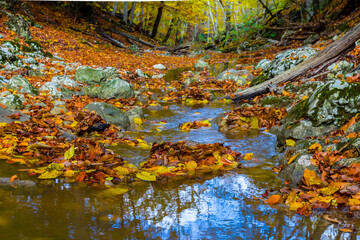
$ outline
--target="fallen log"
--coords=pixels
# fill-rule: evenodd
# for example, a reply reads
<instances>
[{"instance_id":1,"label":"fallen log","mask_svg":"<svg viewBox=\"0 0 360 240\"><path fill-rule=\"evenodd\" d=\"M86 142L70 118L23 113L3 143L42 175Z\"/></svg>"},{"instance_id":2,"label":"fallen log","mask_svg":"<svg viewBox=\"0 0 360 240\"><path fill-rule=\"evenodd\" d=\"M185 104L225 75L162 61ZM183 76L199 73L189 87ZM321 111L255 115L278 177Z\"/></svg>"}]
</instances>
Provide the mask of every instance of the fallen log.
<instances>
[{"instance_id":1,"label":"fallen log","mask_svg":"<svg viewBox=\"0 0 360 240\"><path fill-rule=\"evenodd\" d=\"M131 39L132 40L140 43L150 47L155 48L156 46L152 44L141 39L134 36L118 30L111 28L107 30L109 30L109 31L122 36L128 39Z\"/></svg>"},{"instance_id":2,"label":"fallen log","mask_svg":"<svg viewBox=\"0 0 360 240\"><path fill-rule=\"evenodd\" d=\"M99 28L97 28L97 32L106 39L112 44L115 46L122 48L126 48L124 47L126 46L119 41L115 39L114 39L104 32Z\"/></svg>"},{"instance_id":3,"label":"fallen log","mask_svg":"<svg viewBox=\"0 0 360 240\"><path fill-rule=\"evenodd\" d=\"M298 77L306 73L310 70L317 69L313 74L317 74L324 67L336 61L340 57L350 51L355 47L355 43L360 37L360 23L348 32L342 37L334 42L330 45L315 55L309 58L295 67L275 77L260 84L246 89L240 92L234 94L234 97L226 97L238 101L251 98L264 93L268 92L270 87L277 84L293 80Z\"/></svg>"}]
</instances>

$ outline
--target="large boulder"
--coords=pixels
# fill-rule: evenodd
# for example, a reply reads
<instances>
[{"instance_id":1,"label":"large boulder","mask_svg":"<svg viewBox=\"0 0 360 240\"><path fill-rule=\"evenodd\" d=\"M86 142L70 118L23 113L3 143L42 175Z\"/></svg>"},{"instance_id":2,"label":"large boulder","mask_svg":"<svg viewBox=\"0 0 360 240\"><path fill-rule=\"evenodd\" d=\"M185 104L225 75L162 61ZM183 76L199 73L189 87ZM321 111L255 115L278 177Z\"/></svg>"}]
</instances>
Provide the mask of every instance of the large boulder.
<instances>
[{"instance_id":1,"label":"large boulder","mask_svg":"<svg viewBox=\"0 0 360 240\"><path fill-rule=\"evenodd\" d=\"M8 89L16 90L17 91L21 93L25 93L33 95L37 95L39 94L39 90L30 84L28 80L23 77L19 75L18 75L11 78L6 87Z\"/></svg>"},{"instance_id":2,"label":"large boulder","mask_svg":"<svg viewBox=\"0 0 360 240\"><path fill-rule=\"evenodd\" d=\"M0 94L0 103L6 106L7 108L12 109L19 109L19 110L24 108L23 102L21 98L18 95L14 94L9 93L11 92L5 91Z\"/></svg>"},{"instance_id":3,"label":"large boulder","mask_svg":"<svg viewBox=\"0 0 360 240\"><path fill-rule=\"evenodd\" d=\"M84 90L89 96L94 97L103 98L101 99L114 97L115 98L129 98L134 97L134 92L132 86L126 81L119 78L113 78L115 79L108 80L97 85L86 88Z\"/></svg>"},{"instance_id":4,"label":"large boulder","mask_svg":"<svg viewBox=\"0 0 360 240\"><path fill-rule=\"evenodd\" d=\"M94 111L102 117L107 123L112 124L116 126L121 126L122 129L127 129L130 127L130 123L129 119L125 113L120 109L110 104L102 102L92 102L84 107L84 109L88 109L90 111Z\"/></svg>"},{"instance_id":5,"label":"large boulder","mask_svg":"<svg viewBox=\"0 0 360 240\"><path fill-rule=\"evenodd\" d=\"M275 59L270 63L263 62L261 65L263 72L260 76L254 78L251 85L253 86L261 83L267 80L279 75L284 72L294 67L308 58L316 54L318 52L314 49L309 47L302 47L304 48L290 49L282 52L276 55Z\"/></svg>"},{"instance_id":6,"label":"large boulder","mask_svg":"<svg viewBox=\"0 0 360 240\"><path fill-rule=\"evenodd\" d=\"M155 69L164 70L167 68L162 64L155 64L157 65L153 65L154 70Z\"/></svg>"},{"instance_id":7,"label":"large boulder","mask_svg":"<svg viewBox=\"0 0 360 240\"><path fill-rule=\"evenodd\" d=\"M15 32L21 37L23 37L27 39L31 39L31 36L28 23L27 22L24 18L17 14L15 15L9 15L9 19L6 23L8 26L10 30Z\"/></svg>"},{"instance_id":8,"label":"large boulder","mask_svg":"<svg viewBox=\"0 0 360 240\"><path fill-rule=\"evenodd\" d=\"M133 124L134 122L134 118L143 118L144 116L143 109L140 107L137 106L125 112L126 116L128 116L130 123Z\"/></svg>"},{"instance_id":9,"label":"large boulder","mask_svg":"<svg viewBox=\"0 0 360 240\"><path fill-rule=\"evenodd\" d=\"M333 80L320 87L307 99L297 104L289 113L285 119L288 121L298 120L302 118L307 118L316 126L331 124L338 126L341 126L353 116L359 112L360 112L360 84L356 83L349 83L338 80Z\"/></svg>"},{"instance_id":10,"label":"large boulder","mask_svg":"<svg viewBox=\"0 0 360 240\"><path fill-rule=\"evenodd\" d=\"M40 89L40 91L44 91L49 93L53 98L70 99L75 92L71 91L64 87L56 83L52 82L46 82Z\"/></svg>"},{"instance_id":11,"label":"large boulder","mask_svg":"<svg viewBox=\"0 0 360 240\"><path fill-rule=\"evenodd\" d=\"M99 69L95 69L88 66L82 66L76 71L75 76L75 80L89 84L96 84L106 80L106 75L104 71Z\"/></svg>"},{"instance_id":12,"label":"large boulder","mask_svg":"<svg viewBox=\"0 0 360 240\"><path fill-rule=\"evenodd\" d=\"M51 80L51 82L61 85L75 88L80 87L81 85L68 77L64 75L60 75L58 76L54 76Z\"/></svg>"},{"instance_id":13,"label":"large boulder","mask_svg":"<svg viewBox=\"0 0 360 240\"><path fill-rule=\"evenodd\" d=\"M240 85L243 85L252 80L255 77L247 70L243 70L229 69L219 74L217 77L218 80L231 80L235 82Z\"/></svg>"}]
</instances>

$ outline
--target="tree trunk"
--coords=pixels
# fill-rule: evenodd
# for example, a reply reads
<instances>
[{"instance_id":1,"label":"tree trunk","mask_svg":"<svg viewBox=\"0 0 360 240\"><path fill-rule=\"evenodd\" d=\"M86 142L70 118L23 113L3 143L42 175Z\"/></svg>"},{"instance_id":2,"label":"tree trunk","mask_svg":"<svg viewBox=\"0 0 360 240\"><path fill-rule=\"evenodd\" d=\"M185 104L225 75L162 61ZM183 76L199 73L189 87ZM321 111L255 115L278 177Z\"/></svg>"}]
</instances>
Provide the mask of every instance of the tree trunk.
<instances>
[{"instance_id":1,"label":"tree trunk","mask_svg":"<svg viewBox=\"0 0 360 240\"><path fill-rule=\"evenodd\" d=\"M115 16L118 5L118 2L115 2L114 5L112 15Z\"/></svg>"},{"instance_id":2,"label":"tree trunk","mask_svg":"<svg viewBox=\"0 0 360 240\"><path fill-rule=\"evenodd\" d=\"M275 77L260 84L244 90L240 92L235 94L234 100L237 101L244 99L248 99L264 93L268 92L271 85L276 85L283 82L290 81L304 74L313 69L321 68L314 72L314 74L318 73L323 67L334 62L341 56L349 51L355 46L355 42L360 38L360 24L358 24L341 38L334 42L330 45L310 58L301 63L295 67Z\"/></svg>"},{"instance_id":3,"label":"tree trunk","mask_svg":"<svg viewBox=\"0 0 360 240\"><path fill-rule=\"evenodd\" d=\"M124 37L140 43L148 46L153 48L156 47L156 46L150 43L136 37L127 33L114 29L107 29L112 32L120 35Z\"/></svg>"},{"instance_id":4,"label":"tree trunk","mask_svg":"<svg viewBox=\"0 0 360 240\"><path fill-rule=\"evenodd\" d=\"M130 16L131 14L130 21L130 25L133 23L134 15L136 4L136 2L133 2L132 5L131 13Z\"/></svg>"},{"instance_id":5,"label":"tree trunk","mask_svg":"<svg viewBox=\"0 0 360 240\"><path fill-rule=\"evenodd\" d=\"M128 2L125 1L124 3L123 14L123 20L125 24L127 24L128 14Z\"/></svg>"},{"instance_id":6,"label":"tree trunk","mask_svg":"<svg viewBox=\"0 0 360 240\"><path fill-rule=\"evenodd\" d=\"M167 42L170 37L170 36L172 32L173 27L174 23L173 25L174 21L174 18L172 18L172 19L169 26L167 33L164 38L162 42L164 44Z\"/></svg>"},{"instance_id":7,"label":"tree trunk","mask_svg":"<svg viewBox=\"0 0 360 240\"><path fill-rule=\"evenodd\" d=\"M155 39L154 38L156 37L160 21L161 21L162 13L163 9L163 5L161 5L158 9L158 11L156 19L154 24L153 29L151 36L151 38ZM165 2L161 1L162 4L165 4L163 3Z\"/></svg>"},{"instance_id":8,"label":"tree trunk","mask_svg":"<svg viewBox=\"0 0 360 240\"><path fill-rule=\"evenodd\" d=\"M263 6L265 10L271 17L270 19L273 19L275 17L267 6L267 5L262 2L262 0L258 0L259 3Z\"/></svg>"}]
</instances>

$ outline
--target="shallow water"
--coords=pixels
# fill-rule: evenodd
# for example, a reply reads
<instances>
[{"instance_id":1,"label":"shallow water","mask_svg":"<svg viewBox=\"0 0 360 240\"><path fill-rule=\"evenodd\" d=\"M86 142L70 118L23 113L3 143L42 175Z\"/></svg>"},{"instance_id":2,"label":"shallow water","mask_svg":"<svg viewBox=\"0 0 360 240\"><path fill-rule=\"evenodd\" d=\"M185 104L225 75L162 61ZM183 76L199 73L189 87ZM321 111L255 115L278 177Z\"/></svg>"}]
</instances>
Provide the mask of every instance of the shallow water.
<instances>
[{"instance_id":1,"label":"shallow water","mask_svg":"<svg viewBox=\"0 0 360 240\"><path fill-rule=\"evenodd\" d=\"M240 132L232 134L219 133L216 125L187 132L181 132L177 129L182 122L210 119L215 117L224 111L230 110L232 106L213 103L205 106L192 107L175 104L168 105L168 109L155 111L145 110L146 121L141 128L126 134L132 137L145 137L146 142L176 141L185 140L203 143L221 142L242 153L254 153L255 159L244 163L244 168L215 175L196 176L188 179L173 179L152 183L136 181L128 186L117 186L116 188L129 187L129 191L124 194L116 196L104 196L101 189L92 188L80 183L72 183L44 181L35 186L10 186L6 184L0 184L0 239L60 239L224 239L360 239L357 233L344 233L339 231L338 226L323 219L322 212L318 212L309 217L305 217L298 215L284 206L271 207L252 197L261 197L265 190L278 189L283 186L282 181L271 171L274 164L270 158L276 154L275 148L276 138L272 135L263 131ZM127 161L137 164L145 160L149 151L122 145L112 148L117 153L122 155ZM15 166L0 163L0 177L8 177L18 173ZM342 220L355 225L359 223L357 219L343 216ZM156 128L162 131L149 131ZM161 120L167 124L160 124Z\"/></svg>"}]
</instances>

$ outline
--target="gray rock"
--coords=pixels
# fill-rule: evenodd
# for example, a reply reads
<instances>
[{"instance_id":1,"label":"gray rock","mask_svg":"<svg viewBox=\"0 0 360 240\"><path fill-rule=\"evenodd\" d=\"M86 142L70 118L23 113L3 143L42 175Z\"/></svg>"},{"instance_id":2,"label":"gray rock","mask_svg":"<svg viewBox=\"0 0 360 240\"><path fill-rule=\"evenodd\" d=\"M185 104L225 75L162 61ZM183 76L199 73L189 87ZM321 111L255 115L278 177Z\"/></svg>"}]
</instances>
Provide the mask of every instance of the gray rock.
<instances>
[{"instance_id":1,"label":"gray rock","mask_svg":"<svg viewBox=\"0 0 360 240\"><path fill-rule=\"evenodd\" d=\"M164 77L166 75L164 74L157 74L159 75L154 75L150 78L155 79L160 79Z\"/></svg>"},{"instance_id":2,"label":"gray rock","mask_svg":"<svg viewBox=\"0 0 360 240\"><path fill-rule=\"evenodd\" d=\"M67 109L66 107L66 103L63 101L55 101L53 109L50 112L50 113L56 115L61 114L63 114L69 111Z\"/></svg>"},{"instance_id":3,"label":"gray rock","mask_svg":"<svg viewBox=\"0 0 360 240\"><path fill-rule=\"evenodd\" d=\"M119 78L115 78L101 83L99 86L94 86L87 88L83 89L89 96L94 97L103 98L101 99L114 97L115 98L129 98L134 97L134 92L132 86L126 81Z\"/></svg>"},{"instance_id":4,"label":"gray rock","mask_svg":"<svg viewBox=\"0 0 360 240\"><path fill-rule=\"evenodd\" d=\"M40 89L40 91L45 91L47 92L54 98L68 99L71 98L74 93L74 92L71 91L56 83L50 82L46 82Z\"/></svg>"},{"instance_id":5,"label":"gray rock","mask_svg":"<svg viewBox=\"0 0 360 240\"><path fill-rule=\"evenodd\" d=\"M256 66L256 67L254 68L259 69L261 68L263 71L267 69L267 68L270 64L272 61L267 59L262 59Z\"/></svg>"},{"instance_id":6,"label":"gray rock","mask_svg":"<svg viewBox=\"0 0 360 240\"><path fill-rule=\"evenodd\" d=\"M309 119L316 126L331 124L337 126L341 126L353 116L360 111L360 85L356 83L349 83L338 80L333 80L320 87L306 100L299 103L293 107L285 119L287 121L292 121L304 117Z\"/></svg>"},{"instance_id":7,"label":"gray rock","mask_svg":"<svg viewBox=\"0 0 360 240\"><path fill-rule=\"evenodd\" d=\"M4 41L2 44L2 46L7 48L13 53L18 53L20 50L20 44L12 41Z\"/></svg>"},{"instance_id":8,"label":"gray rock","mask_svg":"<svg viewBox=\"0 0 360 240\"><path fill-rule=\"evenodd\" d=\"M75 80L89 84L96 84L106 80L106 75L104 71L99 69L95 69L88 66L82 66L76 71L75 76Z\"/></svg>"},{"instance_id":9,"label":"gray rock","mask_svg":"<svg viewBox=\"0 0 360 240\"><path fill-rule=\"evenodd\" d=\"M128 129L130 127L130 123L129 119L124 112L120 109L110 104L102 102L92 102L84 107L84 109L88 109L90 111L94 111L102 117L107 123L112 124L116 126L121 126L123 130L124 129Z\"/></svg>"},{"instance_id":10,"label":"gray rock","mask_svg":"<svg viewBox=\"0 0 360 240\"><path fill-rule=\"evenodd\" d=\"M155 69L164 70L167 68L162 64L155 64L157 65L153 65L154 70Z\"/></svg>"},{"instance_id":11,"label":"gray rock","mask_svg":"<svg viewBox=\"0 0 360 240\"><path fill-rule=\"evenodd\" d=\"M63 75L57 75L59 76L54 76L51 80L51 82L61 85L75 88L82 86L76 82L68 77Z\"/></svg>"},{"instance_id":12,"label":"gray rock","mask_svg":"<svg viewBox=\"0 0 360 240\"><path fill-rule=\"evenodd\" d=\"M196 62L194 66L196 67L194 68L202 68L200 69L205 68L209 68L210 66L208 63L202 60L200 60Z\"/></svg>"},{"instance_id":13,"label":"gray rock","mask_svg":"<svg viewBox=\"0 0 360 240\"><path fill-rule=\"evenodd\" d=\"M255 77L247 70L243 70L229 69L219 74L217 77L218 80L231 80L235 82L240 85L243 85L252 80Z\"/></svg>"},{"instance_id":14,"label":"gray rock","mask_svg":"<svg viewBox=\"0 0 360 240\"><path fill-rule=\"evenodd\" d=\"M313 34L309 36L309 37L304 40L303 45L313 44L314 43L318 41L319 39L320 41L320 35L316 33Z\"/></svg>"},{"instance_id":15,"label":"gray rock","mask_svg":"<svg viewBox=\"0 0 360 240\"><path fill-rule=\"evenodd\" d=\"M350 62L346 61L339 61L341 62L334 63L327 68L331 73L329 73L327 77L330 78L335 78L340 74L345 75L353 68L354 64Z\"/></svg>"},{"instance_id":16,"label":"gray rock","mask_svg":"<svg viewBox=\"0 0 360 240\"><path fill-rule=\"evenodd\" d=\"M29 57L22 59L22 62L28 64L36 64L37 62L34 58L30 57Z\"/></svg>"},{"instance_id":17,"label":"gray rock","mask_svg":"<svg viewBox=\"0 0 360 240\"><path fill-rule=\"evenodd\" d=\"M27 121L31 118L28 115L24 114L19 111L9 109L5 108L7 109L0 108L0 122L10 123L14 121L18 121L23 122L23 121ZM13 119L8 116L12 115L16 113L18 113L20 114L20 118L18 119Z\"/></svg>"},{"instance_id":18,"label":"gray rock","mask_svg":"<svg viewBox=\"0 0 360 240\"><path fill-rule=\"evenodd\" d=\"M136 75L141 78L149 78L150 76L142 71L141 69L137 69L135 72Z\"/></svg>"},{"instance_id":19,"label":"gray rock","mask_svg":"<svg viewBox=\"0 0 360 240\"><path fill-rule=\"evenodd\" d=\"M3 94L6 92L2 92L0 98L0 102L8 108L14 110L16 109L19 110L24 108L23 102L19 96L15 94L11 94L12 93L8 92L9 94Z\"/></svg>"},{"instance_id":20,"label":"gray rock","mask_svg":"<svg viewBox=\"0 0 360 240\"><path fill-rule=\"evenodd\" d=\"M26 20L18 14L14 15L10 15L9 18L9 19L6 23L11 31L13 31L17 33L18 35L27 39L31 39L31 35L30 33L29 26Z\"/></svg>"},{"instance_id":21,"label":"gray rock","mask_svg":"<svg viewBox=\"0 0 360 240\"><path fill-rule=\"evenodd\" d=\"M12 50L5 46L0 46L0 62L4 64L6 62L11 61L15 61L19 59L12 51Z\"/></svg>"},{"instance_id":22,"label":"gray rock","mask_svg":"<svg viewBox=\"0 0 360 240\"><path fill-rule=\"evenodd\" d=\"M126 112L125 111L126 117L127 115L131 124L133 124L134 123L133 119L136 118L143 118L144 116L143 109L140 107L136 106L136 107L131 109Z\"/></svg>"},{"instance_id":23,"label":"gray rock","mask_svg":"<svg viewBox=\"0 0 360 240\"><path fill-rule=\"evenodd\" d=\"M298 186L301 182L305 169L316 171L318 170L318 167L311 164L310 160L311 160L313 155L312 154L308 154L306 150L298 150L300 151L295 151L293 155L295 155L299 153L299 156L290 164L285 166L285 168L279 173L279 177L285 180L286 180L290 181L292 186Z\"/></svg>"},{"instance_id":24,"label":"gray rock","mask_svg":"<svg viewBox=\"0 0 360 240\"><path fill-rule=\"evenodd\" d=\"M19 75L18 75L11 78L6 87L8 89L16 90L17 91L21 93L27 93L33 95L37 95L39 94L39 90L30 84L28 80L23 77Z\"/></svg>"}]
</instances>

